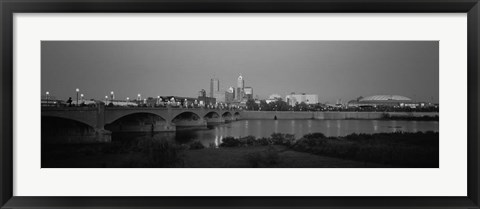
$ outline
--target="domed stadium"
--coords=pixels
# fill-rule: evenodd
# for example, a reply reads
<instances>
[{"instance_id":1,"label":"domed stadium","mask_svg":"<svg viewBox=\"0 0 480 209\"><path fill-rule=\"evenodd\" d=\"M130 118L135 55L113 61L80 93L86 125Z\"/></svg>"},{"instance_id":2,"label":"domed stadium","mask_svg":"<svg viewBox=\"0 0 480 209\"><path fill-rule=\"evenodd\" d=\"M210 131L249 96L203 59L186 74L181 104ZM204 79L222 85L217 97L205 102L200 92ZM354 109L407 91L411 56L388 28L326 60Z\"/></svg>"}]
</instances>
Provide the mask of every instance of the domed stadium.
<instances>
[{"instance_id":1,"label":"domed stadium","mask_svg":"<svg viewBox=\"0 0 480 209\"><path fill-rule=\"evenodd\" d=\"M398 95L372 95L374 96L360 97L356 100L353 100L348 103L349 108L350 107L401 107L410 106L412 107L417 105L418 104L411 99L407 97Z\"/></svg>"},{"instance_id":2,"label":"domed stadium","mask_svg":"<svg viewBox=\"0 0 480 209\"><path fill-rule=\"evenodd\" d=\"M362 98L358 101L411 101L411 99L407 97L403 96L395 95L373 95L375 96L370 96Z\"/></svg>"}]
</instances>

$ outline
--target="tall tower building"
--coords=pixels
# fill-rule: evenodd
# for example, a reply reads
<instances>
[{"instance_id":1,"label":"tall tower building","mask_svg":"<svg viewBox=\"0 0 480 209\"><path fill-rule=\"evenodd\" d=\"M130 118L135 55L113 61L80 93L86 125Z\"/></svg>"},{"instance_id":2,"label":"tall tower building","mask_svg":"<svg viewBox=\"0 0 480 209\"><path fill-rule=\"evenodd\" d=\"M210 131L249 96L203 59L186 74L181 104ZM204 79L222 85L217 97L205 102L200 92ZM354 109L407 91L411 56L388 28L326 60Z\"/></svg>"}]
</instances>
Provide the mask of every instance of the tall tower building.
<instances>
[{"instance_id":1,"label":"tall tower building","mask_svg":"<svg viewBox=\"0 0 480 209\"><path fill-rule=\"evenodd\" d=\"M233 87L229 87L227 90L226 92L225 90L225 101L226 103L230 103L234 102L235 98L235 91Z\"/></svg>"},{"instance_id":2,"label":"tall tower building","mask_svg":"<svg viewBox=\"0 0 480 209\"><path fill-rule=\"evenodd\" d=\"M214 97L215 92L219 92L220 90L220 88L219 79L215 78L211 78L210 83L210 90L209 95L210 97Z\"/></svg>"},{"instance_id":3,"label":"tall tower building","mask_svg":"<svg viewBox=\"0 0 480 209\"><path fill-rule=\"evenodd\" d=\"M236 99L237 101L241 101L243 97L244 93L243 94L244 90L244 84L245 82L242 75L240 73L240 75L237 80L237 84L236 93L235 92Z\"/></svg>"},{"instance_id":4,"label":"tall tower building","mask_svg":"<svg viewBox=\"0 0 480 209\"><path fill-rule=\"evenodd\" d=\"M240 73L240 75L237 80L237 88L239 88L243 89L244 87L244 83L245 83L242 75Z\"/></svg>"}]
</instances>

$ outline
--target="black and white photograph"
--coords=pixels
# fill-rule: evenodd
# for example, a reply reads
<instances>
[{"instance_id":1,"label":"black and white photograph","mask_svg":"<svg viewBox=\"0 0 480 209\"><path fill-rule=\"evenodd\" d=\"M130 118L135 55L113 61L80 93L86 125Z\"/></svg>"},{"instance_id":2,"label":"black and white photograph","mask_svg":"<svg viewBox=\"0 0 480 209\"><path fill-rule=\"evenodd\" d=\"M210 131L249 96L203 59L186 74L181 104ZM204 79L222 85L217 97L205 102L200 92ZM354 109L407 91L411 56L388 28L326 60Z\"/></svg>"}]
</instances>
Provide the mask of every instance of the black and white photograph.
<instances>
[{"instance_id":1,"label":"black and white photograph","mask_svg":"<svg viewBox=\"0 0 480 209\"><path fill-rule=\"evenodd\" d=\"M212 40L154 41L41 41L41 143L41 168L386 168L439 168L439 41L331 41L309 40Z\"/></svg>"}]
</instances>

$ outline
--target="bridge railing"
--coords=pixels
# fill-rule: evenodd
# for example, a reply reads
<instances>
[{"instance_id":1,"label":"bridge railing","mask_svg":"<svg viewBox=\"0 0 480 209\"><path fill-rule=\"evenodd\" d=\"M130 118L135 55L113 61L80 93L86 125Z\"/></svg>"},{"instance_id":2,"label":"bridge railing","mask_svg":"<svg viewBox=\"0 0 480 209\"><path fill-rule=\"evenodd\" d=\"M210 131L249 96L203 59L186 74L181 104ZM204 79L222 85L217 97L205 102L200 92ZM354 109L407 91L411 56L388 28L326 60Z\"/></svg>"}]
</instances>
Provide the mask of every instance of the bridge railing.
<instances>
[{"instance_id":1,"label":"bridge railing","mask_svg":"<svg viewBox=\"0 0 480 209\"><path fill-rule=\"evenodd\" d=\"M175 106L106 106L105 108L109 110L116 109L146 109L150 110L155 109L180 109L185 110L189 109L206 110L227 110L231 111L232 110L239 111L239 109L231 108L218 108L200 107L193 107Z\"/></svg>"},{"instance_id":2,"label":"bridge railing","mask_svg":"<svg viewBox=\"0 0 480 209\"><path fill-rule=\"evenodd\" d=\"M60 106L62 107L56 106L42 106L41 109L41 111L96 111L97 109L97 107L91 106Z\"/></svg>"},{"instance_id":3,"label":"bridge railing","mask_svg":"<svg viewBox=\"0 0 480 209\"><path fill-rule=\"evenodd\" d=\"M220 107L215 108L213 107L206 107L198 106L194 107L174 106L105 106L106 111L107 110L134 109L146 109L150 110L155 109L180 109L185 110L189 109L204 110L220 110L237 111L241 111L241 109L229 107L230 108ZM98 106L42 106L41 109L43 111L91 111L96 110L100 107Z\"/></svg>"}]
</instances>

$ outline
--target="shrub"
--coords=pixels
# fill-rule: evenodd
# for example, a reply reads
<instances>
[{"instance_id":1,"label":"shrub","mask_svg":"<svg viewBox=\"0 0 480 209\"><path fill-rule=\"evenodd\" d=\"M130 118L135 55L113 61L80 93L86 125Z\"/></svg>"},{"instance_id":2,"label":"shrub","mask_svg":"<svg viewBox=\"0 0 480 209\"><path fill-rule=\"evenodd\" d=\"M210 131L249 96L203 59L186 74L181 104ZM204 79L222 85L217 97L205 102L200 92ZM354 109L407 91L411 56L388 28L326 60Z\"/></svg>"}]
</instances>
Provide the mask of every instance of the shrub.
<instances>
[{"instance_id":1,"label":"shrub","mask_svg":"<svg viewBox=\"0 0 480 209\"><path fill-rule=\"evenodd\" d=\"M269 138L264 137L257 139L257 143L260 145L264 146L273 144L272 140Z\"/></svg>"},{"instance_id":2,"label":"shrub","mask_svg":"<svg viewBox=\"0 0 480 209\"><path fill-rule=\"evenodd\" d=\"M219 145L222 147L237 147L241 145L240 140L237 139L233 137L227 137L223 139L221 144Z\"/></svg>"},{"instance_id":3,"label":"shrub","mask_svg":"<svg viewBox=\"0 0 480 209\"><path fill-rule=\"evenodd\" d=\"M289 146L293 144L295 140L295 139L294 135L290 134L274 133L271 136L271 140L273 144L278 145L285 145Z\"/></svg>"},{"instance_id":4,"label":"shrub","mask_svg":"<svg viewBox=\"0 0 480 209\"><path fill-rule=\"evenodd\" d=\"M248 137L244 137L239 139L240 145L248 146L255 145L257 142L256 138L253 136L246 136Z\"/></svg>"}]
</instances>

